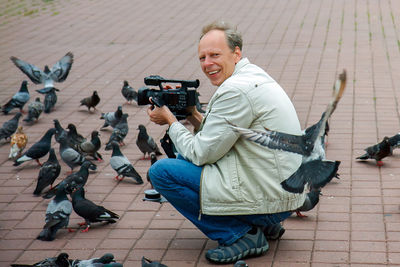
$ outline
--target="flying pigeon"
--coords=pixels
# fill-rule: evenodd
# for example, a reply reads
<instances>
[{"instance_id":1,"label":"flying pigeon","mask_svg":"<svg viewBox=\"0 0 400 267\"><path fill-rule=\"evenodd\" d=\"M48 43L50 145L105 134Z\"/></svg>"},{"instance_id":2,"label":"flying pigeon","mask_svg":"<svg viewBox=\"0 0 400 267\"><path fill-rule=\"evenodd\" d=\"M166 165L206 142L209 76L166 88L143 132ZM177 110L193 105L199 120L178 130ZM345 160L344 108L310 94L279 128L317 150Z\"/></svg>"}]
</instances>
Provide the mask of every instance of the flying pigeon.
<instances>
[{"instance_id":1,"label":"flying pigeon","mask_svg":"<svg viewBox=\"0 0 400 267\"><path fill-rule=\"evenodd\" d=\"M97 108L95 108L100 101L100 97L99 97L97 92L96 89L90 97L83 98L80 102L80 106L85 105L88 109L89 112L91 108L95 109Z\"/></svg>"},{"instance_id":2,"label":"flying pigeon","mask_svg":"<svg viewBox=\"0 0 400 267\"><path fill-rule=\"evenodd\" d=\"M388 156L392 153L391 145L389 141L389 137L385 136L383 140L377 144L368 147L364 149L366 153L356 158L357 159L364 160L371 159L375 159L377 165L379 166L383 166L383 162L382 159Z\"/></svg>"},{"instance_id":3,"label":"flying pigeon","mask_svg":"<svg viewBox=\"0 0 400 267\"><path fill-rule=\"evenodd\" d=\"M93 163L88 160L80 153L74 149L70 147L66 138L67 137L59 136L59 140L60 146L59 152L62 160L71 168L71 172L72 172L74 168L83 164L84 162L89 161L90 165L90 169L95 170L97 169L97 166Z\"/></svg>"},{"instance_id":4,"label":"flying pigeon","mask_svg":"<svg viewBox=\"0 0 400 267\"><path fill-rule=\"evenodd\" d=\"M50 128L40 140L34 144L20 157L15 161L13 165L17 166L27 161L34 160L41 166L43 166L42 165L39 160L41 158L45 156L49 151L51 147L51 139L55 132L55 128Z\"/></svg>"},{"instance_id":5,"label":"flying pigeon","mask_svg":"<svg viewBox=\"0 0 400 267\"><path fill-rule=\"evenodd\" d=\"M63 82L67 77L71 68L73 61L73 53L69 52L57 62L53 66L51 70L49 68L46 64L43 71L35 66L17 58L13 56L10 58L17 67L30 78L31 81L36 84L44 84L44 88L41 92L46 93L54 88L54 82Z\"/></svg>"},{"instance_id":6,"label":"flying pigeon","mask_svg":"<svg viewBox=\"0 0 400 267\"><path fill-rule=\"evenodd\" d=\"M38 236L37 239L45 241L51 241L55 239L55 236L58 230L62 228L67 227L69 222L69 217L72 212L72 204L68 198L64 188L59 188L54 199L50 201L46 210L46 214L45 223L43 229Z\"/></svg>"},{"instance_id":7,"label":"flying pigeon","mask_svg":"<svg viewBox=\"0 0 400 267\"><path fill-rule=\"evenodd\" d=\"M38 120L45 107L44 108L44 104L41 102L39 97L37 97L34 101L28 104L28 113L27 117L23 119L23 121L28 122L34 122Z\"/></svg>"},{"instance_id":8,"label":"flying pigeon","mask_svg":"<svg viewBox=\"0 0 400 267\"><path fill-rule=\"evenodd\" d=\"M60 189L64 190L69 194L70 194L79 187L83 187L86 183L88 179L89 173L90 162L86 160L82 165L79 170L79 171L71 173L59 183L44 194L42 197L46 199L52 198Z\"/></svg>"},{"instance_id":9,"label":"flying pigeon","mask_svg":"<svg viewBox=\"0 0 400 267\"><path fill-rule=\"evenodd\" d=\"M47 89L44 93L42 90L35 90L40 93L45 94L44 101L44 112L46 113L50 113L53 109L58 99L56 94L57 93L55 92L60 90L55 88L49 88L51 89Z\"/></svg>"},{"instance_id":10,"label":"flying pigeon","mask_svg":"<svg viewBox=\"0 0 400 267\"><path fill-rule=\"evenodd\" d=\"M123 97L128 101L126 102L131 104L133 100L137 102L137 92L130 86L126 80L125 79L123 86L121 90Z\"/></svg>"},{"instance_id":11,"label":"flying pigeon","mask_svg":"<svg viewBox=\"0 0 400 267\"><path fill-rule=\"evenodd\" d=\"M317 189L318 190L312 190L306 194L306 197L304 202L302 206L295 210L296 213L298 217L307 217L307 216L302 214L301 211L309 211L311 210L318 204L320 195L321 195L321 190Z\"/></svg>"},{"instance_id":12,"label":"flying pigeon","mask_svg":"<svg viewBox=\"0 0 400 267\"><path fill-rule=\"evenodd\" d=\"M103 207L104 206L97 205L90 200L86 199L84 189L83 187L78 187L72 194L72 201L73 209L77 214L85 219L85 222L79 225L84 225L88 226L81 232L86 232L89 230L91 223L100 222L115 223L117 218L119 220L119 215Z\"/></svg>"},{"instance_id":13,"label":"flying pigeon","mask_svg":"<svg viewBox=\"0 0 400 267\"><path fill-rule=\"evenodd\" d=\"M20 109L20 113L24 113L23 108L25 104L29 101L30 97L30 95L27 86L27 82L25 79L22 83L20 88L18 92L14 94L10 100L7 103L3 105L1 109L4 114L8 114L12 109L16 108Z\"/></svg>"},{"instance_id":14,"label":"flying pigeon","mask_svg":"<svg viewBox=\"0 0 400 267\"><path fill-rule=\"evenodd\" d=\"M136 143L142 153L144 154L142 159L145 159L146 153L150 154L151 152L155 152L157 156L158 155L162 155L162 154L159 149L153 138L147 134L147 131L144 125L140 124L138 127L139 133L137 137Z\"/></svg>"},{"instance_id":15,"label":"flying pigeon","mask_svg":"<svg viewBox=\"0 0 400 267\"><path fill-rule=\"evenodd\" d=\"M120 121L118 123L114 128L109 140L106 145L105 150L110 150L112 149L111 144L114 141L120 144L121 146L126 144L123 141L127 134L128 134L129 128L127 121L128 114L126 113L124 113L121 117Z\"/></svg>"},{"instance_id":16,"label":"flying pigeon","mask_svg":"<svg viewBox=\"0 0 400 267\"><path fill-rule=\"evenodd\" d=\"M318 189L323 187L330 182L333 177L338 177L337 172L340 162L327 160L325 158L324 137L326 133L326 129L327 121L336 108L338 102L343 94L346 81L346 72L344 71L340 75L335 87L335 94L333 99L327 107L320 120L314 125L305 130L303 135L298 136L269 130L263 131L258 131L235 126L228 122L234 130L244 137L249 140L270 148L296 153L302 155L302 163L298 170L287 179L281 183L282 187L286 190L293 193L302 193L304 189L304 185L308 182L310 189Z\"/></svg>"},{"instance_id":17,"label":"flying pigeon","mask_svg":"<svg viewBox=\"0 0 400 267\"><path fill-rule=\"evenodd\" d=\"M55 152L53 148L51 148L49 152L49 157L47 161L43 163L43 164L40 169L38 176L37 184L33 194L37 196L40 195L44 188L50 185L52 189L52 185L59 175L61 170L61 167L57 158Z\"/></svg>"},{"instance_id":18,"label":"flying pigeon","mask_svg":"<svg viewBox=\"0 0 400 267\"><path fill-rule=\"evenodd\" d=\"M108 126L110 126L114 128L120 120L122 116L123 112L122 111L122 106L118 106L117 110L114 112L112 112L102 113L100 119L104 119L105 120L104 125L100 128L102 129Z\"/></svg>"},{"instance_id":19,"label":"flying pigeon","mask_svg":"<svg viewBox=\"0 0 400 267\"><path fill-rule=\"evenodd\" d=\"M20 117L21 119L22 113L19 112L15 114L13 118L3 123L2 127L0 129L0 140L4 138L5 139L10 138L13 133L14 135L18 127Z\"/></svg>"},{"instance_id":20,"label":"flying pigeon","mask_svg":"<svg viewBox=\"0 0 400 267\"><path fill-rule=\"evenodd\" d=\"M85 156L89 155L95 159L99 161L103 161L102 156L98 151L100 149L101 145L101 141L99 137L100 135L98 131L94 130L91 134L91 140L87 140L83 142L78 145L78 151L85 155Z\"/></svg>"},{"instance_id":21,"label":"flying pigeon","mask_svg":"<svg viewBox=\"0 0 400 267\"><path fill-rule=\"evenodd\" d=\"M21 156L23 149L25 148L28 141L28 139L27 135L23 132L23 128L22 126L18 126L16 133L14 133L11 137L10 145L11 145L9 157L9 159L16 159L16 158Z\"/></svg>"},{"instance_id":22,"label":"flying pigeon","mask_svg":"<svg viewBox=\"0 0 400 267\"><path fill-rule=\"evenodd\" d=\"M86 260L75 260L71 261L71 266L74 267L92 267L96 266L103 267L101 266L107 267L105 266L113 267L120 266L122 267L122 264L117 265L113 264L115 263L114 255L110 253L107 253L102 256L103 257L98 258L94 258Z\"/></svg>"},{"instance_id":23,"label":"flying pigeon","mask_svg":"<svg viewBox=\"0 0 400 267\"><path fill-rule=\"evenodd\" d=\"M70 147L78 151L78 146L82 143L86 141L86 138L85 138L80 134L77 132L77 129L75 125L71 123L69 123L67 127L68 131L67 136L68 143Z\"/></svg>"},{"instance_id":24,"label":"flying pigeon","mask_svg":"<svg viewBox=\"0 0 400 267\"><path fill-rule=\"evenodd\" d=\"M69 255L66 253L61 253L56 257L47 258L43 260L33 264L11 264L11 267L68 267L70 266Z\"/></svg>"},{"instance_id":25,"label":"flying pigeon","mask_svg":"<svg viewBox=\"0 0 400 267\"><path fill-rule=\"evenodd\" d=\"M168 266L161 263L157 261L153 261L143 256L142 259L142 267L168 267Z\"/></svg>"},{"instance_id":26,"label":"flying pigeon","mask_svg":"<svg viewBox=\"0 0 400 267\"><path fill-rule=\"evenodd\" d=\"M110 161L111 167L117 172L117 176L114 178L121 181L126 177L130 177L138 184L143 184L143 181L141 177L134 168L130 161L123 155L118 144L119 143L113 142L111 143L113 151L112 154Z\"/></svg>"}]
</instances>

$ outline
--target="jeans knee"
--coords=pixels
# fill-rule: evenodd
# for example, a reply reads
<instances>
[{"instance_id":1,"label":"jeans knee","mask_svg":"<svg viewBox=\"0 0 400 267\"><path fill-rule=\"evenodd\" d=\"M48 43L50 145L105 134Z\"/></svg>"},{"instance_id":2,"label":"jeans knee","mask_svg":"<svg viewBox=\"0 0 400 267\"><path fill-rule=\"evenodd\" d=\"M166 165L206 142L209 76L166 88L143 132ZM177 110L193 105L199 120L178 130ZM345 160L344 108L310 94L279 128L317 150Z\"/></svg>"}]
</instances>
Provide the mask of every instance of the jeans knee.
<instances>
[{"instance_id":1,"label":"jeans knee","mask_svg":"<svg viewBox=\"0 0 400 267\"><path fill-rule=\"evenodd\" d=\"M151 166L148 171L149 177L153 185L156 184L158 184L161 179L163 179L167 172L166 168L164 167L168 166L168 163L166 161L170 160L167 158L164 159L161 159L156 162L152 165Z\"/></svg>"}]
</instances>

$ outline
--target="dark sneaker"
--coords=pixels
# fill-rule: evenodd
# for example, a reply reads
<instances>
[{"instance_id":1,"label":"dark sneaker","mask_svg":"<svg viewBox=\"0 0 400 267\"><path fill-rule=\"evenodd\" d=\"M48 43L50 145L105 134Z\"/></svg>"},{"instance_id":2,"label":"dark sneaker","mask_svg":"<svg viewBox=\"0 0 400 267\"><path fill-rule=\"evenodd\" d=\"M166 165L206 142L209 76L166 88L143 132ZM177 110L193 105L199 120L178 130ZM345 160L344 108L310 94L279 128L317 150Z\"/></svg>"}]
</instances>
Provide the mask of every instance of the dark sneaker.
<instances>
[{"instance_id":1,"label":"dark sneaker","mask_svg":"<svg viewBox=\"0 0 400 267\"><path fill-rule=\"evenodd\" d=\"M262 254L268 250L269 246L267 241L261 229L257 228L257 234L250 234L248 233L239 239L233 244L228 246L224 246L220 245L215 249L208 250L205 256L209 261L220 263L229 263L237 261L248 256L257 256Z\"/></svg>"},{"instance_id":2,"label":"dark sneaker","mask_svg":"<svg viewBox=\"0 0 400 267\"><path fill-rule=\"evenodd\" d=\"M281 224L279 223L275 223L277 224L270 225L264 228L263 232L267 240L276 240L278 239L284 234L285 230Z\"/></svg>"}]
</instances>

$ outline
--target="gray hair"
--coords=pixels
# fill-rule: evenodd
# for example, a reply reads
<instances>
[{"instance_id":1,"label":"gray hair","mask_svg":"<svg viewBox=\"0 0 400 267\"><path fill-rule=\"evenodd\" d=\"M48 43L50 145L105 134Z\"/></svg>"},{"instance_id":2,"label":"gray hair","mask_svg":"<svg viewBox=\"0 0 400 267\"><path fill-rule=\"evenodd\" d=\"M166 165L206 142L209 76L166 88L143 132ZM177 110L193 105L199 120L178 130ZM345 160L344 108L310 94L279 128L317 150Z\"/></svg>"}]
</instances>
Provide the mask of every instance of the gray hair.
<instances>
[{"instance_id":1,"label":"gray hair","mask_svg":"<svg viewBox=\"0 0 400 267\"><path fill-rule=\"evenodd\" d=\"M212 30L220 30L224 32L226 37L227 43L229 47L232 51L234 51L236 46L241 50L242 50L242 37L240 32L238 31L236 26L234 27L224 21L215 21L203 27L200 39L207 33Z\"/></svg>"}]
</instances>

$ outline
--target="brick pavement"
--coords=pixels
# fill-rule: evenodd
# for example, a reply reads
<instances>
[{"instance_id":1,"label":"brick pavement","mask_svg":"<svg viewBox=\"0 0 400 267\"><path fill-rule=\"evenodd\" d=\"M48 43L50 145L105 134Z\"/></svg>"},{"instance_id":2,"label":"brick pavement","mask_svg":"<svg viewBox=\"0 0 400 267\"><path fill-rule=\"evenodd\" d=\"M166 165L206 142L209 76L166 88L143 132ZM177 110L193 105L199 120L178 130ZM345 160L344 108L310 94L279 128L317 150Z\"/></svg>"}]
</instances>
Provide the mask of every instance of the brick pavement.
<instances>
[{"instance_id":1,"label":"brick pavement","mask_svg":"<svg viewBox=\"0 0 400 267\"><path fill-rule=\"evenodd\" d=\"M201 1L130 1L27 0L23 1L0 1L0 103L4 103L18 88L25 77L8 58L15 55L42 68L46 64L52 65L68 51L74 52L75 61L66 82L57 85L60 90L55 112L42 115L37 125L22 124L29 136L29 148L52 124L52 120L58 118L64 127L69 123L76 123L79 132L88 137L92 130L101 128L100 112L114 111L117 105L124 103L120 90L123 80L128 80L136 89L142 86L144 76L155 74L177 79L200 79L201 101L207 102L214 90L200 71L197 56L196 45L201 25L222 17L238 25L244 36L244 54L253 62L267 70L281 84L293 101L303 128L317 121L329 100L333 82L344 67L348 71L348 81L346 92L332 118L326 157L342 161L340 168L341 179L334 181L325 187L319 205L304 218L291 217L283 223L287 231L280 241L270 242L270 249L264 256L247 260L249 266L400 266L399 204L400 200L399 171L399 152L384 160L385 166L378 168L374 162L359 163L354 160L365 147L399 131L400 51L400 2L393 0L355 0L351 1L317 0ZM7 158L10 147L4 143L0 149L0 266L6 266L13 262L30 263L65 251L73 258L87 258L111 251L124 266L140 266L139 260L143 255L171 266L213 266L204 259L204 252L215 245L169 205L142 201L143 192L150 184L134 185L128 181L118 182L112 179L114 173L109 164L110 153L102 149L105 161L98 165L98 171L90 174L87 189L88 198L117 212L122 217L115 225L95 226L88 233L60 231L53 242L45 242L34 239L44 224L44 214L48 201L32 195L38 172L38 166L32 161L15 168ZM135 104L122 106L128 114L130 129L123 152L143 177L151 163L140 160L141 154L135 144L138 123L146 124L152 136L159 141L165 129L149 122L144 108ZM96 89L102 98L97 111L89 112L79 105L79 100L91 94ZM32 99L39 94L34 90L42 88L29 82ZM73 212L69 225L76 225L81 219ZM111 131L102 131L102 143L108 140ZM0 124L12 116L0 115ZM60 180L68 169L63 165Z\"/></svg>"}]
</instances>

